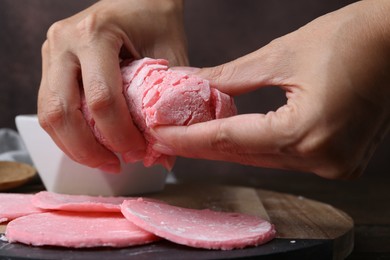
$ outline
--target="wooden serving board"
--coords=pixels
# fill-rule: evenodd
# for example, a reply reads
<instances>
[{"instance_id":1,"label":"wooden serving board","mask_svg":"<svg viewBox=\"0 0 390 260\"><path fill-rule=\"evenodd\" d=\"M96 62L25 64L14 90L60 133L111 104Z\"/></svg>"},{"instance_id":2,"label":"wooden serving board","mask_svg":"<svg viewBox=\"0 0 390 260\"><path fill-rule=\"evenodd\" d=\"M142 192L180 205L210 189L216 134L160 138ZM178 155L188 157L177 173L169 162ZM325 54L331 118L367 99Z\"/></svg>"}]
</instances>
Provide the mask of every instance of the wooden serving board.
<instances>
[{"instance_id":1,"label":"wooden serving board","mask_svg":"<svg viewBox=\"0 0 390 260\"><path fill-rule=\"evenodd\" d=\"M0 241L0 257L16 258L28 255L30 259L56 259L63 258L92 259L97 258L128 259L133 257L137 259L151 258L166 259L221 259L261 257L263 259L291 259L292 257L302 259L344 259L353 249L353 221L347 214L327 204L283 193L237 186L182 185L177 184L167 186L163 192L147 196L164 200L174 205L192 208L207 208L217 210L238 212L260 216L272 222L277 230L277 238L262 246L230 251L208 250L197 249L178 245L165 241L143 246L120 249L101 248L95 249L68 249L53 247L32 247L19 244L10 244Z\"/></svg>"}]
</instances>

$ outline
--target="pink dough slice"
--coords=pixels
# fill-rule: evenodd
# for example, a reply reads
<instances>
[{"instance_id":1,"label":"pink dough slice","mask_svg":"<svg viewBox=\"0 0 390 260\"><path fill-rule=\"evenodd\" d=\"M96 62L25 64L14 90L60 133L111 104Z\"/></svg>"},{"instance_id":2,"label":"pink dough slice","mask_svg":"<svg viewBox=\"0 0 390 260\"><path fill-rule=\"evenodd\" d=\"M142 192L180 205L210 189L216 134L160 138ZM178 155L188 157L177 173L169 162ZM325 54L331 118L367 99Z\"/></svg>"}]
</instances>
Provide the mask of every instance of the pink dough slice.
<instances>
[{"instance_id":1,"label":"pink dough slice","mask_svg":"<svg viewBox=\"0 0 390 260\"><path fill-rule=\"evenodd\" d=\"M46 211L36 207L32 204L31 200L33 196L32 194L26 194L4 193L0 193L0 223L3 222L9 221L16 218L27 215L32 214L45 212Z\"/></svg>"},{"instance_id":2,"label":"pink dough slice","mask_svg":"<svg viewBox=\"0 0 390 260\"><path fill-rule=\"evenodd\" d=\"M137 199L139 200L125 201L121 206L123 215L129 220L141 228L173 242L189 246L200 248L230 250L236 248L243 248L249 246L255 246L263 244L274 238L275 234L275 230L272 224L258 217L237 213L232 213L212 211L207 209L203 210L199 210L177 207L171 205Z\"/></svg>"},{"instance_id":3,"label":"pink dough slice","mask_svg":"<svg viewBox=\"0 0 390 260\"><path fill-rule=\"evenodd\" d=\"M31 200L34 206L44 209L74 211L101 212L120 212L120 206L125 199L132 199L128 197L104 197L81 195L71 195L54 193L52 192L43 191L34 195Z\"/></svg>"},{"instance_id":4,"label":"pink dough slice","mask_svg":"<svg viewBox=\"0 0 390 260\"><path fill-rule=\"evenodd\" d=\"M8 224L6 230L6 237L9 242L18 242L35 246L56 246L78 248L103 247L125 247L149 243L160 239L153 234L139 228L125 219L121 213L111 213L51 212L46 213L36 214L30 215L15 219Z\"/></svg>"},{"instance_id":5,"label":"pink dough slice","mask_svg":"<svg viewBox=\"0 0 390 260\"><path fill-rule=\"evenodd\" d=\"M137 199L130 197L105 197L97 196L79 195L75 195L61 194L52 192L42 191L34 195L31 200L32 204L37 207L42 209L53 210L75 211L84 212L120 212L121 210L120 205L126 200ZM147 199L150 200L154 199Z\"/></svg>"}]
</instances>

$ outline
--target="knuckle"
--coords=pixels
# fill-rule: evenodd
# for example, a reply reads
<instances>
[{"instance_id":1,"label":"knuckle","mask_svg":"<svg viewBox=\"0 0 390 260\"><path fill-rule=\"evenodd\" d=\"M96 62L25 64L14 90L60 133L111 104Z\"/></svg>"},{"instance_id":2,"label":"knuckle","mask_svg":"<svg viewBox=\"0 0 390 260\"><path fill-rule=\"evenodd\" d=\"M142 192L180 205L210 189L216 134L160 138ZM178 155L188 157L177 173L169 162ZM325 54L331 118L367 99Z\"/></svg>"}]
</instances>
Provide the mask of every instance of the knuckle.
<instances>
[{"instance_id":1,"label":"knuckle","mask_svg":"<svg viewBox=\"0 0 390 260\"><path fill-rule=\"evenodd\" d=\"M123 42L124 35L123 31L116 26L112 24L111 20L112 18L108 12L104 10L100 10L93 13L88 14L75 25L73 29L78 39L82 39L78 45L79 51L89 49L93 46L99 46L102 44L109 44L114 47L115 51L121 47Z\"/></svg>"},{"instance_id":2,"label":"knuckle","mask_svg":"<svg viewBox=\"0 0 390 260\"><path fill-rule=\"evenodd\" d=\"M224 122L217 125L217 129L215 132L215 137L211 139L211 143L210 145L212 148L220 153L228 155L239 153L239 146L234 142L232 137L228 130L229 128L225 126Z\"/></svg>"},{"instance_id":3,"label":"knuckle","mask_svg":"<svg viewBox=\"0 0 390 260\"><path fill-rule=\"evenodd\" d=\"M212 78L217 79L221 77L224 73L223 73L225 69L225 65L221 64L223 65L220 65L215 67L211 70L211 74Z\"/></svg>"},{"instance_id":4,"label":"knuckle","mask_svg":"<svg viewBox=\"0 0 390 260\"><path fill-rule=\"evenodd\" d=\"M97 31L98 31L100 26L99 25L98 21L98 17L96 13L90 13L82 19L76 24L76 29L79 34L79 36L88 36L92 35Z\"/></svg>"},{"instance_id":5,"label":"knuckle","mask_svg":"<svg viewBox=\"0 0 390 260\"><path fill-rule=\"evenodd\" d=\"M50 125L46 119L45 115L42 113L38 113L38 121L40 125L44 130L48 131L50 129Z\"/></svg>"},{"instance_id":6,"label":"knuckle","mask_svg":"<svg viewBox=\"0 0 390 260\"><path fill-rule=\"evenodd\" d=\"M219 124L214 138L211 141L211 147L217 150L218 151L226 151L227 149L230 145L230 139L224 128L223 130L222 124Z\"/></svg>"},{"instance_id":7,"label":"knuckle","mask_svg":"<svg viewBox=\"0 0 390 260\"><path fill-rule=\"evenodd\" d=\"M101 111L105 111L114 105L115 101L115 99L109 89L104 86L106 85L102 82L97 82L95 81L90 85L92 94L87 102L89 108L93 114L100 113Z\"/></svg>"},{"instance_id":8,"label":"knuckle","mask_svg":"<svg viewBox=\"0 0 390 260\"><path fill-rule=\"evenodd\" d=\"M213 68L211 71L211 77L216 83L221 82L228 82L234 77L235 73L235 66L234 66L227 64L223 64Z\"/></svg>"},{"instance_id":9,"label":"knuckle","mask_svg":"<svg viewBox=\"0 0 390 260\"><path fill-rule=\"evenodd\" d=\"M256 165L257 161L256 155L246 149L245 149L240 145L234 141L234 139L231 134L227 131L227 129L221 126L215 137L212 141L211 146L215 149L218 154L221 154L224 160L237 162L241 164L248 165Z\"/></svg>"},{"instance_id":10,"label":"knuckle","mask_svg":"<svg viewBox=\"0 0 390 260\"><path fill-rule=\"evenodd\" d=\"M38 119L40 124L43 129L47 129L53 126L59 125L60 123L64 121L66 113L64 107L63 102L58 98L52 97L46 101L46 104L42 106L41 110L38 114Z\"/></svg>"},{"instance_id":11,"label":"knuckle","mask_svg":"<svg viewBox=\"0 0 390 260\"><path fill-rule=\"evenodd\" d=\"M52 24L49 28L46 36L48 41L56 43L62 39L63 39L64 33L67 30L68 24L66 20L61 20Z\"/></svg>"},{"instance_id":12,"label":"knuckle","mask_svg":"<svg viewBox=\"0 0 390 260\"><path fill-rule=\"evenodd\" d=\"M72 27L71 29L71 24L66 18L65 20L61 20L54 23L50 26L47 32L46 36L46 40L43 44L41 50L43 56L46 55L57 53L62 50L66 49L69 42L68 40L73 32Z\"/></svg>"},{"instance_id":13,"label":"knuckle","mask_svg":"<svg viewBox=\"0 0 390 260\"><path fill-rule=\"evenodd\" d=\"M107 30L107 28L113 29L110 25L110 20L111 18L107 11L103 10L99 10L92 13L90 13L83 18L79 21L77 23L75 27L76 31L77 32L79 37L87 38L91 39L95 38L96 35L103 31L110 31L112 30Z\"/></svg>"},{"instance_id":14,"label":"knuckle","mask_svg":"<svg viewBox=\"0 0 390 260\"><path fill-rule=\"evenodd\" d=\"M95 158L89 151L82 149L78 149L74 151L73 152L73 157L77 162L88 166L94 168L99 166L99 164L95 159Z\"/></svg>"}]
</instances>

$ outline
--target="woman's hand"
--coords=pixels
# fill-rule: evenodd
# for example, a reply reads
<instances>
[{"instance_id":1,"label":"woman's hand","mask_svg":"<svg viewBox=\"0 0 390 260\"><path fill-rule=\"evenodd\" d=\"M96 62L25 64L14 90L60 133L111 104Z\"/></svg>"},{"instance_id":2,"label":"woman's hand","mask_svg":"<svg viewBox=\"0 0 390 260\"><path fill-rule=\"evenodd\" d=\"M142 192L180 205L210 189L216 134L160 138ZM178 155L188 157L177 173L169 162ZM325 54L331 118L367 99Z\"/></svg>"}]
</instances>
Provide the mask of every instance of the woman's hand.
<instances>
[{"instance_id":1,"label":"woman's hand","mask_svg":"<svg viewBox=\"0 0 390 260\"><path fill-rule=\"evenodd\" d=\"M99 130L107 141L107 145L115 152L121 154L126 162L135 157L143 158L145 146L144 139L132 122L122 91L122 81L119 64L121 58L131 57L138 58L145 56L168 59L172 65L188 65L186 45L182 19L182 0L164 0L158 1L136 0L103 0L83 11L67 19L57 22L51 26L47 34L47 38L42 48L42 77L38 100L38 115L40 124L49 134L60 148L70 157L77 162L93 167L98 167L105 171L116 172L120 171L120 163L115 154L97 142L92 132L84 119L81 110L81 91L85 94L86 102Z\"/></svg>"},{"instance_id":2,"label":"woman's hand","mask_svg":"<svg viewBox=\"0 0 390 260\"><path fill-rule=\"evenodd\" d=\"M155 129L155 136L159 140L154 149L167 154L236 162L249 165L271 167L312 172L327 178L352 178L361 174L379 142L387 134L390 124L390 42L390 2L386 0L380 1L362 1L321 17L292 33L275 40L257 51L226 64L212 68L199 69L195 74L210 79L212 86L231 95L237 95L255 90L264 86L279 86L285 90L288 99L287 103L276 111L265 114L248 114L181 127L161 127Z\"/></svg>"}]
</instances>

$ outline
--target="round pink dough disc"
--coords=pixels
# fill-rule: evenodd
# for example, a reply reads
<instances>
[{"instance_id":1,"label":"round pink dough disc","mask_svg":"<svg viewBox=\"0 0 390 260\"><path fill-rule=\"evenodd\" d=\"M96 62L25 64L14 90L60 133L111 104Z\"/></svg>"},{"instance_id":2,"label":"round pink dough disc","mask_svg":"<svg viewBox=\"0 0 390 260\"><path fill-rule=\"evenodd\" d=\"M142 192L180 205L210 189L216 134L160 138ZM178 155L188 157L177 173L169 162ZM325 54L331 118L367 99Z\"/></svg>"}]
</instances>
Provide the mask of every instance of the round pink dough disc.
<instances>
[{"instance_id":1,"label":"round pink dough disc","mask_svg":"<svg viewBox=\"0 0 390 260\"><path fill-rule=\"evenodd\" d=\"M274 238L275 234L275 230L272 224L258 217L254 216L237 213L220 212L208 210L200 210L183 208L161 203L146 201L142 199L126 201L121 206L122 212L126 218L141 228L173 242L189 246L200 248L230 250L236 248L243 248L249 246L256 246L267 242Z\"/></svg>"},{"instance_id":2,"label":"round pink dough disc","mask_svg":"<svg viewBox=\"0 0 390 260\"><path fill-rule=\"evenodd\" d=\"M45 246L43 245L77 248L102 247L124 247L149 243L158 239L156 236L139 228L124 218L121 213L93 213L71 212L49 212L30 215L13 220L7 225L6 232L6 236L9 242L17 242L37 246Z\"/></svg>"},{"instance_id":3,"label":"round pink dough disc","mask_svg":"<svg viewBox=\"0 0 390 260\"><path fill-rule=\"evenodd\" d=\"M9 221L16 218L27 215L37 213L41 213L46 211L36 207L32 204L31 200L34 195L30 194L3 193L0 196L0 223L3 222Z\"/></svg>"},{"instance_id":4,"label":"round pink dough disc","mask_svg":"<svg viewBox=\"0 0 390 260\"><path fill-rule=\"evenodd\" d=\"M98 196L78 195L74 195L62 194L51 192L44 191L36 193L31 200L33 204L37 207L44 209L57 210L71 211L94 212L120 212L120 206L125 199L132 199L129 197L102 197Z\"/></svg>"}]
</instances>

